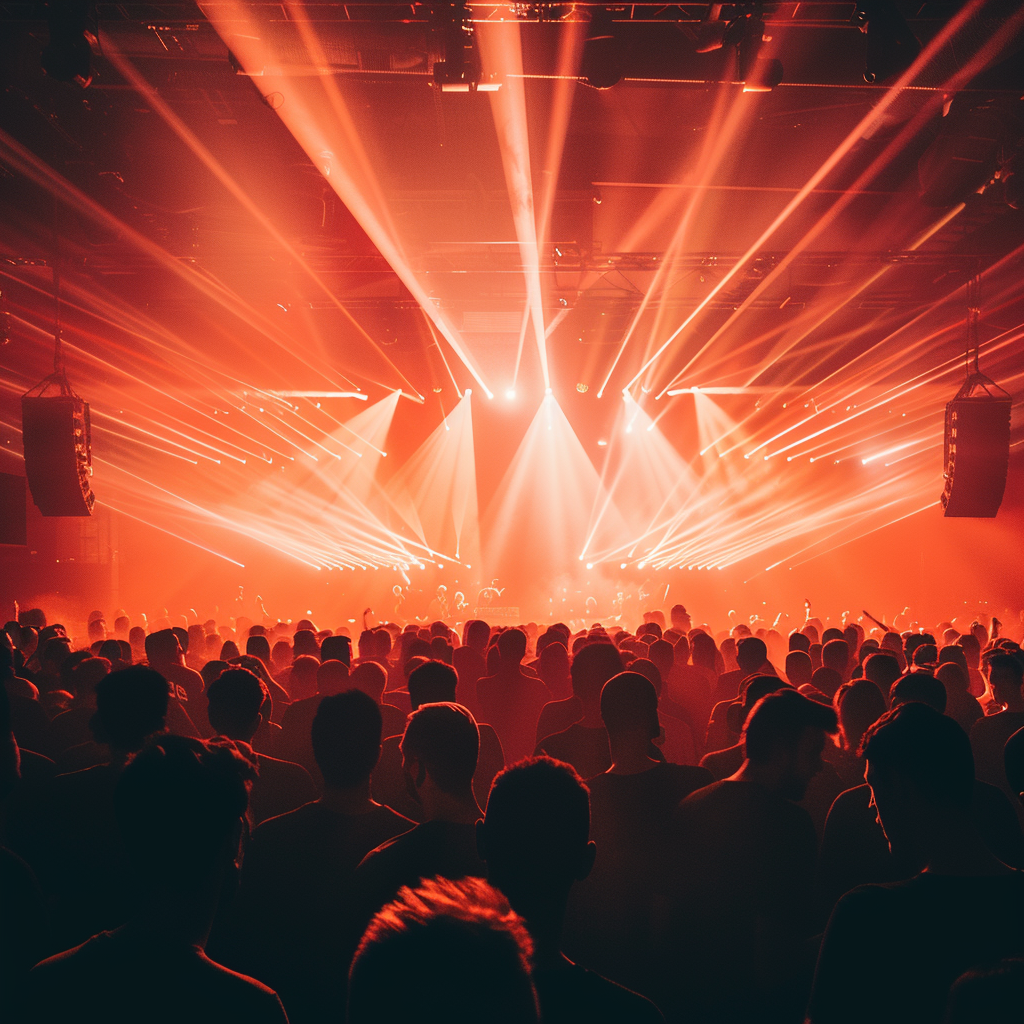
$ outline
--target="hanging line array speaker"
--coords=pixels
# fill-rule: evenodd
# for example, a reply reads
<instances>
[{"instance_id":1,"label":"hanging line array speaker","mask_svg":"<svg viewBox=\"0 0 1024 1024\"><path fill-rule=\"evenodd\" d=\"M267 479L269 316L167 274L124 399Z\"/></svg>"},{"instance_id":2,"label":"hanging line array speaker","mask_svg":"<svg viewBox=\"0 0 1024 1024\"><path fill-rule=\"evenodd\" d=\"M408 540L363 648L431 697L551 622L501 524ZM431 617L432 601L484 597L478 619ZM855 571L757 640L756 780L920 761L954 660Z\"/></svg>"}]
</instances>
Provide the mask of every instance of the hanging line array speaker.
<instances>
[{"instance_id":1,"label":"hanging line array speaker","mask_svg":"<svg viewBox=\"0 0 1024 1024\"><path fill-rule=\"evenodd\" d=\"M91 458L91 436L88 404L72 393L50 397L25 395L22 399L22 425L26 475L33 500L43 516L90 516L95 500L90 484Z\"/></svg>"}]
</instances>

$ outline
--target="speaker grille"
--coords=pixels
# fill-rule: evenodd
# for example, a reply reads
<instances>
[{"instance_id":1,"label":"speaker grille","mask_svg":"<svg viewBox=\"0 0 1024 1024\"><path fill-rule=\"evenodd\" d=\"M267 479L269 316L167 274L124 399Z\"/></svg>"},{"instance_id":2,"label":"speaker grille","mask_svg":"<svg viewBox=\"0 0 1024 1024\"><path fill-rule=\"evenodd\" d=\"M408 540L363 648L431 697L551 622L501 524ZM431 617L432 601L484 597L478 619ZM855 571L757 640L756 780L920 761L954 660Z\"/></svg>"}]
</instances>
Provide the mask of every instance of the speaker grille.
<instances>
[{"instance_id":1,"label":"speaker grille","mask_svg":"<svg viewBox=\"0 0 1024 1024\"><path fill-rule=\"evenodd\" d=\"M58 397L22 397L22 425L26 475L33 500L43 516L90 516L95 499L90 484L91 446L88 404L76 397L66 395Z\"/></svg>"},{"instance_id":2,"label":"speaker grille","mask_svg":"<svg viewBox=\"0 0 1024 1024\"><path fill-rule=\"evenodd\" d=\"M946 405L944 489L941 500L945 516L991 518L996 516L1005 490L1009 456L1011 401L1007 398L991 396L954 399Z\"/></svg>"}]
</instances>

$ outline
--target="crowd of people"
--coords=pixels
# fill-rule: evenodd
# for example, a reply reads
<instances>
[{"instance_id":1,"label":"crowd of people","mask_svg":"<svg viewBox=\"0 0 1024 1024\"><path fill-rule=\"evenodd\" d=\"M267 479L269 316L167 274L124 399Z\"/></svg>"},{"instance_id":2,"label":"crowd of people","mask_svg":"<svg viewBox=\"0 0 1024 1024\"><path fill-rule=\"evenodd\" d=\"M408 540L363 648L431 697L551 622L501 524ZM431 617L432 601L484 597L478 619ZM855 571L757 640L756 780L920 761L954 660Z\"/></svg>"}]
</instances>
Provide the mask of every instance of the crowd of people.
<instances>
[{"instance_id":1,"label":"crowd of people","mask_svg":"<svg viewBox=\"0 0 1024 1024\"><path fill-rule=\"evenodd\" d=\"M1019 637L1001 636L998 621L898 631L810 620L791 634L740 625L719 633L679 607L646 613L635 629L555 625L496 628L483 621L383 624L358 635L317 628L311 620L139 625L93 612L81 637L32 608L3 626L0 650L0 1016L9 1021L373 1022L784 1024L1007 1024L1020 1021L1024 999L1024 661Z\"/></svg>"}]
</instances>

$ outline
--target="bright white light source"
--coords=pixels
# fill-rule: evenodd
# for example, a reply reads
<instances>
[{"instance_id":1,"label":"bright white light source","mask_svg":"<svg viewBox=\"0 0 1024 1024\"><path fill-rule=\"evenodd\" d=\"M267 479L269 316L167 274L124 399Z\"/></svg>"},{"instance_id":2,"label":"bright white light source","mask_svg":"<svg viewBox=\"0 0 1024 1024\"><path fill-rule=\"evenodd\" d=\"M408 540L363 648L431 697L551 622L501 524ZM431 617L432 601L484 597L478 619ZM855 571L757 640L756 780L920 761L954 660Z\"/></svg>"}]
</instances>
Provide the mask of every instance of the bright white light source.
<instances>
[{"instance_id":1,"label":"bright white light source","mask_svg":"<svg viewBox=\"0 0 1024 1024\"><path fill-rule=\"evenodd\" d=\"M553 392L551 387L547 387L545 390L545 394L550 396Z\"/></svg>"},{"instance_id":2,"label":"bright white light source","mask_svg":"<svg viewBox=\"0 0 1024 1024\"><path fill-rule=\"evenodd\" d=\"M510 388L505 391L505 398L510 401L516 399L516 393L515 389Z\"/></svg>"},{"instance_id":3,"label":"bright white light source","mask_svg":"<svg viewBox=\"0 0 1024 1024\"><path fill-rule=\"evenodd\" d=\"M621 563L620 564L620 569L624 569L627 567L627 563L625 562Z\"/></svg>"},{"instance_id":4,"label":"bright white light source","mask_svg":"<svg viewBox=\"0 0 1024 1024\"><path fill-rule=\"evenodd\" d=\"M587 564L586 562L586 568L589 570L593 569L593 563L588 562Z\"/></svg>"},{"instance_id":5,"label":"bright white light source","mask_svg":"<svg viewBox=\"0 0 1024 1024\"><path fill-rule=\"evenodd\" d=\"M470 388L466 388L464 392L464 397L470 397L472 394L472 389Z\"/></svg>"},{"instance_id":6,"label":"bright white light source","mask_svg":"<svg viewBox=\"0 0 1024 1024\"><path fill-rule=\"evenodd\" d=\"M607 440L603 439L597 441L598 446L604 447L608 444Z\"/></svg>"}]
</instances>

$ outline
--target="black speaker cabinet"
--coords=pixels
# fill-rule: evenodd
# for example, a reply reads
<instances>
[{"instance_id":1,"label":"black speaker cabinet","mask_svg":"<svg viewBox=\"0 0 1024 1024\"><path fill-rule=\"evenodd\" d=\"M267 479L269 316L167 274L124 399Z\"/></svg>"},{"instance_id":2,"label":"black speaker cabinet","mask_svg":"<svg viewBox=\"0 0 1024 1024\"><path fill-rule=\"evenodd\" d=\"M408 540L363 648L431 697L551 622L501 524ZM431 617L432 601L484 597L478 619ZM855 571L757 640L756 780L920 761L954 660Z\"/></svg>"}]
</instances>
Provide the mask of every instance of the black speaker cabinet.
<instances>
[{"instance_id":1,"label":"black speaker cabinet","mask_svg":"<svg viewBox=\"0 0 1024 1024\"><path fill-rule=\"evenodd\" d=\"M33 499L43 516L90 516L95 499L90 483L91 449L89 405L75 396L62 395L58 397L22 397L22 426L26 476Z\"/></svg>"},{"instance_id":2,"label":"black speaker cabinet","mask_svg":"<svg viewBox=\"0 0 1024 1024\"><path fill-rule=\"evenodd\" d=\"M945 516L991 518L996 516L1003 497L1008 469L1010 434L1011 400L1000 396L984 395L975 397L957 397L946 405L944 450L945 454L944 489L941 500Z\"/></svg>"}]
</instances>

